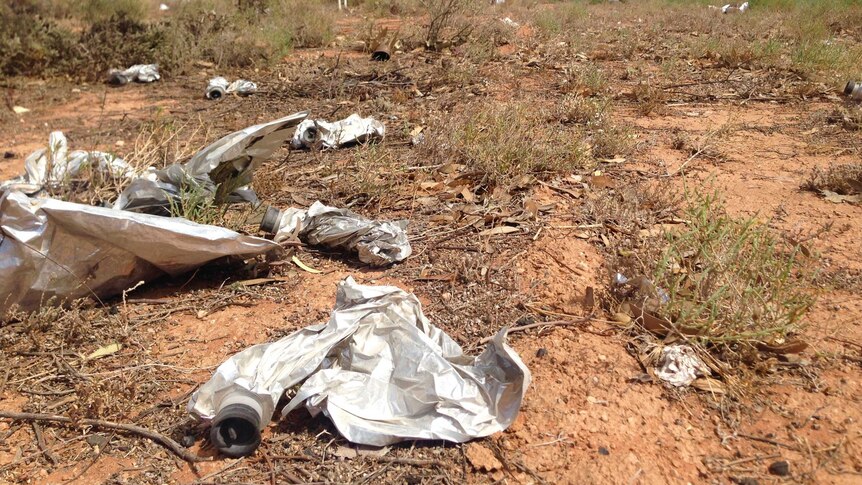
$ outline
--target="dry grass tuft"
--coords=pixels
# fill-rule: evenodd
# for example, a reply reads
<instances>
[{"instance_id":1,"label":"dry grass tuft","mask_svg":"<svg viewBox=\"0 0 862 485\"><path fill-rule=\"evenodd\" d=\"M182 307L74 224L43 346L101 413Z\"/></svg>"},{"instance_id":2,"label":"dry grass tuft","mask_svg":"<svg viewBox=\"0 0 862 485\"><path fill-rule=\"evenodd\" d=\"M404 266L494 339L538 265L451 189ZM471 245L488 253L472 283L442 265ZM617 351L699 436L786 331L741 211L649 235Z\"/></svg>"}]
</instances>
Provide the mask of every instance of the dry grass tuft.
<instances>
[{"instance_id":1,"label":"dry grass tuft","mask_svg":"<svg viewBox=\"0 0 862 485\"><path fill-rule=\"evenodd\" d=\"M467 165L467 170L483 173L493 185L507 185L517 178L528 174L540 176L543 172L571 172L591 165L587 149L577 132L546 125L547 115L525 102L513 101L503 103L485 104L469 107L460 115L445 120L422 146L433 164L457 163Z\"/></svg>"},{"instance_id":2,"label":"dry grass tuft","mask_svg":"<svg viewBox=\"0 0 862 485\"><path fill-rule=\"evenodd\" d=\"M820 192L824 190L834 192L841 195L851 195L862 194L862 163L852 163L840 165L831 165L825 169L818 167L813 170L807 181L803 185L803 189L812 191Z\"/></svg>"}]
</instances>

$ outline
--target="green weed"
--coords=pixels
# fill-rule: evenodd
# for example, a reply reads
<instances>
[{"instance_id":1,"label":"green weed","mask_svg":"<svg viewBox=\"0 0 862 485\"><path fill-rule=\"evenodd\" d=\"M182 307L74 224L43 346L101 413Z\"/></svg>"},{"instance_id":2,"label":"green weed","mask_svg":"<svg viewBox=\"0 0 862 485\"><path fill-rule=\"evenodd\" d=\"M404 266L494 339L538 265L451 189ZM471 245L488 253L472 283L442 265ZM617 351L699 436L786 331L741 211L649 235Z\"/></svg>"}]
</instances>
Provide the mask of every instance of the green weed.
<instances>
[{"instance_id":1,"label":"green weed","mask_svg":"<svg viewBox=\"0 0 862 485\"><path fill-rule=\"evenodd\" d=\"M771 230L754 218L736 218L727 214L717 195L692 195L685 213L686 227L665 232L664 245L659 257L646 259L647 272L655 288L662 289L664 297L653 306L656 315L673 323L674 328L694 335L690 338L708 348L734 352L741 346L752 347L759 343L781 344L804 329L802 317L816 300L808 285L811 275L794 248L772 234Z\"/></svg>"}]
</instances>

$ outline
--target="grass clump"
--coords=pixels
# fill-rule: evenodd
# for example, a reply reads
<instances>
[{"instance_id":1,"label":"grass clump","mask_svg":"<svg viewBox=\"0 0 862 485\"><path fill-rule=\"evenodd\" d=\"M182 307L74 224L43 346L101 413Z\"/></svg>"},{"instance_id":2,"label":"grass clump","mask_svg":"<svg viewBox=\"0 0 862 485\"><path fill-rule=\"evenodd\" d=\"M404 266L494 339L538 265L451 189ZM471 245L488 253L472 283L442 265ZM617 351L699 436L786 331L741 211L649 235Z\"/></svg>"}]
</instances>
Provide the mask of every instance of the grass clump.
<instances>
[{"instance_id":1,"label":"grass clump","mask_svg":"<svg viewBox=\"0 0 862 485\"><path fill-rule=\"evenodd\" d=\"M841 195L851 195L862 194L862 163L851 163L840 165L831 165L827 168L816 167L810 175L808 180L803 185L803 189L818 192L827 191L834 192Z\"/></svg>"},{"instance_id":2,"label":"grass clump","mask_svg":"<svg viewBox=\"0 0 862 485\"><path fill-rule=\"evenodd\" d=\"M529 104L514 101L505 103L485 104L472 112L469 108L459 118L446 120L438 132L422 145L429 151L430 159L440 163L458 163L466 165L468 170L484 173L492 183L505 185L526 174L538 175L544 172L567 172L584 168L590 165L587 147L581 141L579 136L571 131L548 125L546 115Z\"/></svg>"},{"instance_id":3,"label":"grass clump","mask_svg":"<svg viewBox=\"0 0 862 485\"><path fill-rule=\"evenodd\" d=\"M802 317L814 303L815 297L808 283L813 274L798 256L797 250L774 235L769 228L752 218L738 218L728 215L717 195L697 195L689 200L684 215L687 223L683 228L663 232L663 241L650 240L638 258L640 268L648 280L653 292L640 290L634 300L657 317L669 322L673 333L689 335L689 341L722 356L726 363L736 363L735 359L760 345L782 345L804 329Z\"/></svg>"}]
</instances>

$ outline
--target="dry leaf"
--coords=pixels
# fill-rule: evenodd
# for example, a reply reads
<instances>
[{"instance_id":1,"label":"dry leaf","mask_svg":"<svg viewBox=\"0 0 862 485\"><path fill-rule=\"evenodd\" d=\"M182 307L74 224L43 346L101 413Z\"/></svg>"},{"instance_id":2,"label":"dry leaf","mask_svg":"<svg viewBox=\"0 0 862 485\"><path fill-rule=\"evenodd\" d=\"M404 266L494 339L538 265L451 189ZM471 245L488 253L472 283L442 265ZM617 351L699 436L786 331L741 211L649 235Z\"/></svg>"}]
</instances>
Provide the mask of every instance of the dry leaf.
<instances>
[{"instance_id":1,"label":"dry leaf","mask_svg":"<svg viewBox=\"0 0 862 485\"><path fill-rule=\"evenodd\" d=\"M430 222L438 224L444 224L454 222L455 218L452 214L438 214L433 216L429 220Z\"/></svg>"},{"instance_id":2,"label":"dry leaf","mask_svg":"<svg viewBox=\"0 0 862 485\"><path fill-rule=\"evenodd\" d=\"M511 226L500 226L484 230L479 233L480 236L489 236L507 234L516 232L520 232L519 228Z\"/></svg>"},{"instance_id":3,"label":"dry leaf","mask_svg":"<svg viewBox=\"0 0 862 485\"><path fill-rule=\"evenodd\" d=\"M590 184L593 188L598 189L613 188L615 185L615 181L608 176L604 175L599 175L591 177Z\"/></svg>"},{"instance_id":4,"label":"dry leaf","mask_svg":"<svg viewBox=\"0 0 862 485\"><path fill-rule=\"evenodd\" d=\"M84 360L91 360L96 359L110 355L116 353L122 349L122 345L118 343L111 343L113 344L106 345L99 348L87 356Z\"/></svg>"},{"instance_id":5,"label":"dry leaf","mask_svg":"<svg viewBox=\"0 0 862 485\"><path fill-rule=\"evenodd\" d=\"M537 203L530 198L524 200L524 211L529 214L530 218L535 219L537 218L539 212L539 208Z\"/></svg>"},{"instance_id":6,"label":"dry leaf","mask_svg":"<svg viewBox=\"0 0 862 485\"><path fill-rule=\"evenodd\" d=\"M759 350L779 354L797 354L802 352L808 347L808 343L802 340L789 340L782 344L771 344L763 342L759 342L755 345Z\"/></svg>"},{"instance_id":7,"label":"dry leaf","mask_svg":"<svg viewBox=\"0 0 862 485\"><path fill-rule=\"evenodd\" d=\"M725 394L726 390L725 385L721 381L707 377L701 377L691 382L691 387L705 392L709 392L715 394Z\"/></svg>"},{"instance_id":8,"label":"dry leaf","mask_svg":"<svg viewBox=\"0 0 862 485\"><path fill-rule=\"evenodd\" d=\"M618 323L625 325L630 324L632 319L628 314L621 312L616 312L613 316L613 320Z\"/></svg>"},{"instance_id":9,"label":"dry leaf","mask_svg":"<svg viewBox=\"0 0 862 485\"><path fill-rule=\"evenodd\" d=\"M301 269L307 272L314 274L321 274L322 271L310 267L304 264L297 256L292 256L291 261L295 264Z\"/></svg>"},{"instance_id":10,"label":"dry leaf","mask_svg":"<svg viewBox=\"0 0 862 485\"><path fill-rule=\"evenodd\" d=\"M281 278L255 278L253 279L244 280L234 283L241 286L255 286L278 281L285 281Z\"/></svg>"},{"instance_id":11,"label":"dry leaf","mask_svg":"<svg viewBox=\"0 0 862 485\"><path fill-rule=\"evenodd\" d=\"M465 185L461 191L460 190L460 195L463 197L466 202L471 202L471 203L475 201L475 196L471 190L467 187Z\"/></svg>"}]
</instances>

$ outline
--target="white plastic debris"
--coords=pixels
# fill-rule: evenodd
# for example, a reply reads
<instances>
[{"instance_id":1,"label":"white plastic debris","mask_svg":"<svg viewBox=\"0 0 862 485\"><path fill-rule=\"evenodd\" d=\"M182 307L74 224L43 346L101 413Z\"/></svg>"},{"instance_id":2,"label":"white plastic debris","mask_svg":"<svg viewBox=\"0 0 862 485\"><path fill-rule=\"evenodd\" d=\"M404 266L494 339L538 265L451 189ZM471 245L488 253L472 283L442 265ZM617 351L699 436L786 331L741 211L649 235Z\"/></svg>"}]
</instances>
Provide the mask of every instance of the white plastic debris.
<instances>
[{"instance_id":1,"label":"white plastic debris","mask_svg":"<svg viewBox=\"0 0 862 485\"><path fill-rule=\"evenodd\" d=\"M161 11L165 11L169 10L169 6L163 3L162 2L159 6L159 10Z\"/></svg>"},{"instance_id":2,"label":"white plastic debris","mask_svg":"<svg viewBox=\"0 0 862 485\"><path fill-rule=\"evenodd\" d=\"M307 117L308 112L299 112L276 120L242 129L226 136L198 152L185 164L175 164L160 170L151 168L141 177L133 181L120 195L113 208L166 215L171 204L185 187L202 190L214 196L221 184L227 184L232 201L242 201L257 202L257 196L246 186L251 183L253 172L280 147L289 139L294 127Z\"/></svg>"},{"instance_id":3,"label":"white plastic debris","mask_svg":"<svg viewBox=\"0 0 862 485\"><path fill-rule=\"evenodd\" d=\"M151 83L161 78L156 64L139 64L132 66L125 70L111 69L108 74L108 82L111 84L124 85L132 81L144 83Z\"/></svg>"},{"instance_id":4,"label":"white plastic debris","mask_svg":"<svg viewBox=\"0 0 862 485\"><path fill-rule=\"evenodd\" d=\"M319 143L323 148L337 148L357 143L362 143L377 139L382 139L385 134L385 126L380 122L370 117L364 118L354 113L345 119L331 123L321 120L306 120L299 124L291 142L293 148L309 148L315 146Z\"/></svg>"},{"instance_id":5,"label":"white plastic debris","mask_svg":"<svg viewBox=\"0 0 862 485\"><path fill-rule=\"evenodd\" d=\"M134 169L125 161L110 154L98 151L75 150L69 153L67 140L64 134L58 130L50 134L48 146L34 152L25 159L25 174L10 180L0 183L0 188L8 190L17 190L31 195L47 188L56 188L67 185L85 169L89 167L104 177L127 179L137 176Z\"/></svg>"},{"instance_id":6,"label":"white plastic debris","mask_svg":"<svg viewBox=\"0 0 862 485\"><path fill-rule=\"evenodd\" d=\"M250 455L260 442L260 431L269 424L278 402L287 389L301 385L293 398L282 410L283 416L304 404L313 416L321 412L331 419L340 433L352 443L380 446L411 439L441 439L456 442L463 442L503 430L514 421L531 380L530 372L513 349L505 343L506 328L497 333L480 356L473 358L465 355L459 345L427 319L417 297L393 286L364 286L349 277L338 285L335 307L328 322L307 327L277 341L253 346L233 356L218 367L211 379L195 392L188 405L189 412L213 423L210 436L217 449L230 456Z\"/></svg>"},{"instance_id":7,"label":"white plastic debris","mask_svg":"<svg viewBox=\"0 0 862 485\"><path fill-rule=\"evenodd\" d=\"M520 27L520 24L514 21L511 18L507 17L502 19L501 18L501 22L508 26L516 29Z\"/></svg>"},{"instance_id":8,"label":"white plastic debris","mask_svg":"<svg viewBox=\"0 0 862 485\"><path fill-rule=\"evenodd\" d=\"M748 10L749 6L749 2L745 2L739 5L731 4L727 4L721 7L721 12L724 14L730 13L737 12L743 13Z\"/></svg>"},{"instance_id":9,"label":"white plastic debris","mask_svg":"<svg viewBox=\"0 0 862 485\"><path fill-rule=\"evenodd\" d=\"M217 77L210 79L205 92L205 97L212 100L219 99L227 94L235 93L239 95L251 95L257 91L257 86L254 82L242 79L238 79L232 82L228 82L226 78L222 77Z\"/></svg>"},{"instance_id":10,"label":"white plastic debris","mask_svg":"<svg viewBox=\"0 0 862 485\"><path fill-rule=\"evenodd\" d=\"M662 348L661 356L656 370L656 374L659 378L675 387L682 387L689 386L696 378L704 376L708 376L712 373L709 368L691 347L687 345L673 344Z\"/></svg>"},{"instance_id":11,"label":"white plastic debris","mask_svg":"<svg viewBox=\"0 0 862 485\"><path fill-rule=\"evenodd\" d=\"M55 298L54 305L85 296L105 297L118 294L142 281L147 281L165 274L178 275L225 256L249 257L279 249L277 244L264 239L242 235L224 228L199 224L180 218L168 218L48 199L32 199L20 192L10 191L0 196L0 302L0 315L5 315L14 304L24 311L31 311Z\"/></svg>"},{"instance_id":12,"label":"white plastic debris","mask_svg":"<svg viewBox=\"0 0 862 485\"><path fill-rule=\"evenodd\" d=\"M382 266L402 261L408 258L412 251L406 232L407 221L397 221L393 222L370 220L348 210L327 206L317 201L306 211L293 208L283 211L277 216L273 216L269 227L260 226L263 230L275 233L275 242L281 242L295 236L307 244L356 253L362 262L375 266Z\"/></svg>"},{"instance_id":13,"label":"white plastic debris","mask_svg":"<svg viewBox=\"0 0 862 485\"><path fill-rule=\"evenodd\" d=\"M31 110L27 108L20 106L14 106L13 105L12 110L15 114L22 114L30 112Z\"/></svg>"}]
</instances>

